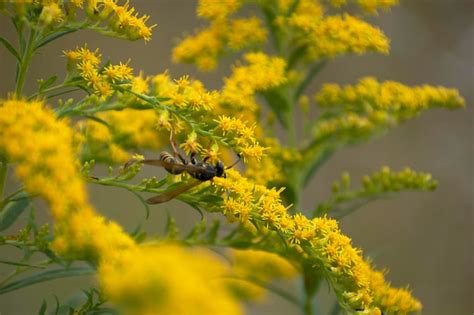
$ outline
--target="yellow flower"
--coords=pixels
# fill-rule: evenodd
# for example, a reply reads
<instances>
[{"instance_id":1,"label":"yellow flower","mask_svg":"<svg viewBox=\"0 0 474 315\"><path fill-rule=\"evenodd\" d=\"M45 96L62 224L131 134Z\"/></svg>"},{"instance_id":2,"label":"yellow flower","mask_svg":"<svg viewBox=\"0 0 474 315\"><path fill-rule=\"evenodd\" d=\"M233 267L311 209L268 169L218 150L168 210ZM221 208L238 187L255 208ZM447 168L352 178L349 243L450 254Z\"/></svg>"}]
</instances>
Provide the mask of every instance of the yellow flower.
<instances>
[{"instance_id":1,"label":"yellow flower","mask_svg":"<svg viewBox=\"0 0 474 315\"><path fill-rule=\"evenodd\" d=\"M52 24L53 23L57 23L62 21L64 17L64 14L58 3L56 3L52 2L48 4L43 6L39 19L39 21L43 24L48 26Z\"/></svg>"},{"instance_id":2,"label":"yellow flower","mask_svg":"<svg viewBox=\"0 0 474 315\"><path fill-rule=\"evenodd\" d=\"M352 247L350 239L342 234L335 220L324 217L310 220L300 213L289 215L278 196L281 191L270 190L260 185L253 184L241 176L234 170L227 170L227 178L214 178L213 182L217 187L221 187L228 197L223 204L222 209L226 216L238 218L242 221L241 216L245 212L245 222L252 222L258 227L260 221L268 230L278 231L288 245L290 245L310 264L323 267L325 273L333 285L337 295L353 310L360 308L366 309L375 307L373 303L376 296L372 289L370 279L373 271L370 266L362 257L360 251L356 248ZM246 203L242 202L245 197ZM251 198L246 197L250 194Z\"/></svg>"},{"instance_id":3,"label":"yellow flower","mask_svg":"<svg viewBox=\"0 0 474 315\"><path fill-rule=\"evenodd\" d=\"M343 106L346 112L364 110L368 112L373 111L384 111L391 115L398 121L402 121L417 115L422 111L430 108L441 107L449 109L459 108L464 106L464 100L456 89L451 89L440 87L436 87L425 85L421 86L409 87L400 83L392 81L387 81L380 83L374 78L367 77L360 80L358 84L353 86L349 85L342 87L335 84L326 84L316 96L316 100L319 106L325 108L329 108L339 106Z\"/></svg>"},{"instance_id":4,"label":"yellow flower","mask_svg":"<svg viewBox=\"0 0 474 315\"><path fill-rule=\"evenodd\" d=\"M207 252L191 252L174 245L162 245L154 247L139 247L115 222L108 222L96 213L89 203L76 159L77 151L73 130L69 128L67 120L58 120L52 110L47 108L40 102L27 102L20 100L9 100L0 103L0 149L6 156L8 160L16 165L16 174L31 195L38 195L44 198L50 207L55 223L55 238L52 248L60 255L72 258L87 259L98 264L98 274L100 285L112 302L120 305L130 314L187 314L196 312L200 314L241 314L240 307L228 292L222 279L227 270L222 263Z\"/></svg>"},{"instance_id":5,"label":"yellow flower","mask_svg":"<svg viewBox=\"0 0 474 315\"><path fill-rule=\"evenodd\" d=\"M242 311L225 286L226 282L222 278L227 272L224 264L206 250L185 250L181 247L170 244L162 244L157 246L148 246L120 253L116 259L110 260L105 257L103 262L99 268L99 278L105 292L113 301L117 301L128 314L161 314L165 315L186 314L241 314Z\"/></svg>"},{"instance_id":6,"label":"yellow flower","mask_svg":"<svg viewBox=\"0 0 474 315\"><path fill-rule=\"evenodd\" d=\"M210 20L218 19L222 19L233 13L238 10L242 3L242 0L198 0L197 15Z\"/></svg>"},{"instance_id":7,"label":"yellow flower","mask_svg":"<svg viewBox=\"0 0 474 315\"><path fill-rule=\"evenodd\" d=\"M230 105L235 109L242 109L252 111L256 111L258 107L254 99L255 95L258 91L262 91L277 87L288 82L285 73L286 62L282 58L276 57L271 57L263 53L249 53L243 56L249 65L234 67L231 76L225 79L225 83L221 93L221 103Z\"/></svg>"},{"instance_id":8,"label":"yellow flower","mask_svg":"<svg viewBox=\"0 0 474 315\"><path fill-rule=\"evenodd\" d=\"M218 56L222 53L223 47L223 43L220 37L222 36L222 32L221 28L214 26L203 30L193 36L189 36L183 39L180 44L173 49L172 60L176 62L195 63L201 71L212 70L216 68Z\"/></svg>"},{"instance_id":9,"label":"yellow flower","mask_svg":"<svg viewBox=\"0 0 474 315\"><path fill-rule=\"evenodd\" d=\"M345 0L330 0L329 2L333 7L338 8L346 5L350 2L356 3L357 5L367 13L372 14L377 14L378 9L383 9L387 10L392 6L399 5L399 0L349 0L351 1Z\"/></svg>"},{"instance_id":10,"label":"yellow flower","mask_svg":"<svg viewBox=\"0 0 474 315\"><path fill-rule=\"evenodd\" d=\"M127 64L123 64L121 61L119 65L111 65L107 66L104 70L104 74L113 82L123 80L129 80L133 78L132 71L133 73L133 69L128 66Z\"/></svg>"},{"instance_id":11,"label":"yellow flower","mask_svg":"<svg viewBox=\"0 0 474 315\"><path fill-rule=\"evenodd\" d=\"M232 249L230 252L231 256L230 258L233 263L232 266L232 270L235 275L243 277L254 277L263 281L268 281L272 279L283 278L289 279L297 275L298 272L292 264L284 258L276 254L258 250L238 250Z\"/></svg>"},{"instance_id":12,"label":"yellow flower","mask_svg":"<svg viewBox=\"0 0 474 315\"><path fill-rule=\"evenodd\" d=\"M276 279L289 279L295 277L298 273L295 267L285 259L276 254L271 253L258 250L239 250L231 249L229 258L232 263L232 277L226 281L237 294L237 295L246 300L259 301L263 300L266 295L265 284Z\"/></svg>"},{"instance_id":13,"label":"yellow flower","mask_svg":"<svg viewBox=\"0 0 474 315\"><path fill-rule=\"evenodd\" d=\"M311 59L318 59L332 57L343 54L351 53L362 54L368 52L377 52L387 54L389 51L389 39L383 34L381 30L355 17L345 14L342 16L331 16L323 18L308 31L304 31L301 36L300 41L302 44L307 46L307 57Z\"/></svg>"},{"instance_id":14,"label":"yellow flower","mask_svg":"<svg viewBox=\"0 0 474 315\"><path fill-rule=\"evenodd\" d=\"M265 41L267 36L266 31L262 26L261 20L256 17L249 18L237 19L232 20L230 24L230 28L227 33L226 43L228 47L235 50L239 50L244 48L248 46L252 46L261 43Z\"/></svg>"},{"instance_id":15,"label":"yellow flower","mask_svg":"<svg viewBox=\"0 0 474 315\"><path fill-rule=\"evenodd\" d=\"M399 4L399 0L357 0L356 2L362 9L368 13L372 14L376 14L377 13L377 9L381 8L384 9L388 9L392 6L398 5Z\"/></svg>"},{"instance_id":16,"label":"yellow flower","mask_svg":"<svg viewBox=\"0 0 474 315\"><path fill-rule=\"evenodd\" d=\"M202 145L197 142L197 135L194 131L189 134L185 142L180 145L186 153L187 154L194 153L198 153L201 151L202 147Z\"/></svg>"}]
</instances>

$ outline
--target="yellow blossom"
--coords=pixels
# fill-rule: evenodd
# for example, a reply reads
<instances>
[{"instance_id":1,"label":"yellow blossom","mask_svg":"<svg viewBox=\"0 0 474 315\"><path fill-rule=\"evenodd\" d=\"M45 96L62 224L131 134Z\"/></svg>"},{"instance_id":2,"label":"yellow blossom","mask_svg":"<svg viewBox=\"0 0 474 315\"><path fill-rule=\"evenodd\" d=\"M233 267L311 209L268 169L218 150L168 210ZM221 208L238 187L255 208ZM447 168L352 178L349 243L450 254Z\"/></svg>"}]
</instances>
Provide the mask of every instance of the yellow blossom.
<instances>
[{"instance_id":1,"label":"yellow blossom","mask_svg":"<svg viewBox=\"0 0 474 315\"><path fill-rule=\"evenodd\" d=\"M389 50L389 41L381 30L355 17L345 14L342 16L331 16L323 18L308 31L304 32L300 40L302 44L307 46L307 57L311 59L318 59L337 56L343 54L352 53L361 54L372 51L387 54Z\"/></svg>"},{"instance_id":2,"label":"yellow blossom","mask_svg":"<svg viewBox=\"0 0 474 315\"><path fill-rule=\"evenodd\" d=\"M133 69L128 66L127 64L122 64L124 63L120 62L119 65L111 65L107 66L104 70L105 75L113 82L121 80L129 80L133 78L132 71L133 73Z\"/></svg>"},{"instance_id":3,"label":"yellow blossom","mask_svg":"<svg viewBox=\"0 0 474 315\"><path fill-rule=\"evenodd\" d=\"M235 50L239 50L247 46L250 46L264 42L267 36L266 31L262 26L261 20L255 17L250 18L238 19L231 20L230 27L226 40L228 47Z\"/></svg>"},{"instance_id":4,"label":"yellow blossom","mask_svg":"<svg viewBox=\"0 0 474 315\"><path fill-rule=\"evenodd\" d=\"M254 99L256 92L271 89L286 83L285 69L286 63L282 58L276 57L271 57L263 53L247 53L244 57L248 64L233 68L232 75L225 79L225 83L221 93L221 103L226 104L235 108L239 108L256 112L257 106Z\"/></svg>"},{"instance_id":5,"label":"yellow blossom","mask_svg":"<svg viewBox=\"0 0 474 315\"><path fill-rule=\"evenodd\" d=\"M225 286L225 282L222 278L226 273L225 265L209 252L204 250L195 251L185 250L181 247L169 243L157 246L150 246L136 249L121 253L117 258L112 260L104 259L104 263L99 267L99 278L107 295L113 300L119 302L128 314L170 314L241 314L241 309Z\"/></svg>"},{"instance_id":6,"label":"yellow blossom","mask_svg":"<svg viewBox=\"0 0 474 315\"><path fill-rule=\"evenodd\" d=\"M197 135L193 130L188 136L185 142L180 145L187 154L194 153L199 153L202 148L202 145L197 142Z\"/></svg>"},{"instance_id":7,"label":"yellow blossom","mask_svg":"<svg viewBox=\"0 0 474 315\"><path fill-rule=\"evenodd\" d=\"M374 78L368 77L360 80L358 84L353 86L349 85L342 87L335 84L326 84L316 96L316 100L319 106L325 108L329 108L339 106L343 106L346 111L359 111L362 109L366 111L384 111L390 114L397 120L402 121L417 115L422 111L430 108L441 107L449 109L459 108L464 106L464 100L456 89L451 89L440 87L435 87L426 85L420 86L410 87L394 81L387 81L380 83Z\"/></svg>"},{"instance_id":8,"label":"yellow blossom","mask_svg":"<svg viewBox=\"0 0 474 315\"><path fill-rule=\"evenodd\" d=\"M289 279L297 275L297 270L290 262L276 254L258 250L230 250L230 259L232 263L232 277L226 281L237 294L245 300L260 301L264 299L266 294L265 287L265 283L281 278L285 279Z\"/></svg>"},{"instance_id":9,"label":"yellow blossom","mask_svg":"<svg viewBox=\"0 0 474 315\"><path fill-rule=\"evenodd\" d=\"M215 19L222 19L238 10L242 3L242 0L198 0L197 15L204 18L212 20Z\"/></svg>"},{"instance_id":10,"label":"yellow blossom","mask_svg":"<svg viewBox=\"0 0 474 315\"><path fill-rule=\"evenodd\" d=\"M62 21L64 17L64 14L60 7L58 3L51 2L43 6L39 19L42 24L50 26L53 23L57 23Z\"/></svg>"},{"instance_id":11,"label":"yellow blossom","mask_svg":"<svg viewBox=\"0 0 474 315\"><path fill-rule=\"evenodd\" d=\"M278 231L285 241L313 264L323 266L336 292L351 309L366 308L373 307L375 295L370 284L370 278L373 271L370 266L362 257L360 251L352 246L349 238L341 233L335 220L324 217L310 220L300 213L289 215L278 197L280 192L269 190L263 186L252 184L233 170L227 170L227 178L214 178L214 184L223 188L229 196L223 205L223 210L228 217L241 218L243 207L247 206L246 221L255 222L263 220L269 220L262 222L271 230ZM246 199L250 202L246 204L239 201L242 195L252 193L253 198ZM272 211L276 215L269 215Z\"/></svg>"},{"instance_id":12,"label":"yellow blossom","mask_svg":"<svg viewBox=\"0 0 474 315\"><path fill-rule=\"evenodd\" d=\"M0 150L5 153L9 161L16 163L16 174L23 182L29 194L42 196L51 208L56 230L53 248L58 254L81 259L87 258L98 263L98 275L101 286L112 302L120 305L130 314L168 314L197 312L210 314L223 311L227 314L240 314L241 310L220 279L226 271L223 264L206 252L195 253L186 251L174 245L161 245L154 247L139 247L115 222L107 222L104 217L99 216L89 204L76 159L77 154L74 135L66 120L58 120L52 111L39 102L3 101L0 105L0 132L5 136L0 138Z\"/></svg>"}]
</instances>

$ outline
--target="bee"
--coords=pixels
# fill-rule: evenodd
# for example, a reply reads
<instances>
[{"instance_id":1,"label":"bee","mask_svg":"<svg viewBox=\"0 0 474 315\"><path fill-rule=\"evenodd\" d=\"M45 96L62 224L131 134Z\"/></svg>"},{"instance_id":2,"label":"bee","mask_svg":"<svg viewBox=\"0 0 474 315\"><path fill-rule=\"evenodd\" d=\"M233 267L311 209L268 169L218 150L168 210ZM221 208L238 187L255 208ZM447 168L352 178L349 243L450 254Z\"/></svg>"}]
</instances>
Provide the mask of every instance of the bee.
<instances>
[{"instance_id":1,"label":"bee","mask_svg":"<svg viewBox=\"0 0 474 315\"><path fill-rule=\"evenodd\" d=\"M225 177L225 170L229 169L236 165L242 157L238 153L238 160L226 168L221 160L219 160L214 164L208 163L209 156L205 158L201 161L197 161L195 157L195 153L191 154L188 162L177 150L171 135L170 140L173 150L173 154L165 151L161 152L158 159L151 159L137 160L133 159L127 162L124 167L125 169L137 162L149 165L163 167L169 174L177 175L185 172L187 173L196 180L165 193L148 199L145 201L149 204L157 204L169 201L181 194L205 181L210 180L215 177Z\"/></svg>"}]
</instances>

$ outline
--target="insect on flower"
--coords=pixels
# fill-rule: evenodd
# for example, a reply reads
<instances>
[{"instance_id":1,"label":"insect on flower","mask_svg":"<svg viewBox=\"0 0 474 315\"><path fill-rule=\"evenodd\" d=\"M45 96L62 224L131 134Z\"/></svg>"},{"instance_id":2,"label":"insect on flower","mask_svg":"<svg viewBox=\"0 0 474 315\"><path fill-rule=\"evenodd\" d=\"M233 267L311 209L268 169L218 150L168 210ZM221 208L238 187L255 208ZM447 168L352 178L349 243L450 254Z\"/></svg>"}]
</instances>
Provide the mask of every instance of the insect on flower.
<instances>
[{"instance_id":1,"label":"insect on flower","mask_svg":"<svg viewBox=\"0 0 474 315\"><path fill-rule=\"evenodd\" d=\"M208 157L204 158L203 161L197 161L195 157L195 153L192 153L188 162L177 150L171 132L170 137L170 141L174 154L164 151L160 153L159 159L146 159L142 160L132 159L127 162L124 166L125 169L136 163L140 163L163 167L168 172L175 175L187 172L189 175L197 180L160 195L150 198L145 201L149 204L155 204L167 202L181 194L198 185L202 182L210 180L215 177L225 177L225 170L229 169L236 165L242 157L238 153L238 159L232 165L225 167L222 161L218 160L215 164L207 163Z\"/></svg>"}]
</instances>

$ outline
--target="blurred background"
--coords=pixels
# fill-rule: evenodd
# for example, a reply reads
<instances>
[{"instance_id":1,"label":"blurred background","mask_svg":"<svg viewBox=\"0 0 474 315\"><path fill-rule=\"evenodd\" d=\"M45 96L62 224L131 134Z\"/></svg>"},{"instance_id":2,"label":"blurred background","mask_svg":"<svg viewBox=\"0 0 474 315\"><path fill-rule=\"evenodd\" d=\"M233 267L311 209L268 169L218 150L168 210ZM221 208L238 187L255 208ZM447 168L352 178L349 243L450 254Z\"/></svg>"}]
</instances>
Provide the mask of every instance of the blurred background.
<instances>
[{"instance_id":1,"label":"blurred background","mask_svg":"<svg viewBox=\"0 0 474 315\"><path fill-rule=\"evenodd\" d=\"M383 30L391 40L391 52L390 56L370 55L359 57L351 56L335 59L321 73L311 88L315 93L324 82L354 83L361 77L370 75L382 80L394 80L409 85L427 84L458 88L466 101L466 108L457 111L431 110L395 129L386 136L366 144L340 150L317 174L305 192L304 207L309 209L329 195L331 183L345 170L349 171L356 185L363 175L377 170L384 164L397 171L408 165L416 170L430 172L441 183L435 192L403 193L393 198L376 201L341 221L342 231L352 238L354 244L372 256L377 267L390 269L387 279L395 286L409 286L415 296L423 302L423 314L472 314L474 310L473 247L473 113L474 0L402 0L401 5L370 19ZM215 73L198 73L192 66L171 64L171 49L183 34L191 32L202 23L195 16L195 0L135 0L131 2L141 14L150 14L152 24L157 23L152 41L146 44L141 41L130 42L109 38L87 31L67 36L46 47L33 60L26 92L33 91L36 79L65 74L65 59L61 57L62 51L87 43L90 49L99 48L105 58L110 57L113 62L131 60L130 65L136 70L142 69L148 76L168 69L174 78L186 74L201 79L209 89L221 87L223 76L230 74L229 65L233 58L226 58ZM0 315L37 314L44 297L53 305L54 295L65 301L76 291L94 282L92 278L85 277L55 281L33 286L0 296ZM141 206L133 196L115 188L91 187L91 200L102 213L120 222L129 231L144 219ZM200 216L177 201L163 207L155 207L145 226L152 234L162 230L165 210L176 213L178 223L184 231ZM4 49L0 47L0 97L4 99L14 86L15 61ZM275 296L269 295L268 304L248 306L249 314L297 314L297 309ZM324 286L320 295L321 314L328 314L334 299ZM7 17L0 15L0 33L10 39L14 39L13 31ZM2 249L0 259L12 260L19 253ZM48 220L47 212L39 211L40 220ZM143 168L150 172L158 172L152 168ZM1 265L0 272L4 274L5 268Z\"/></svg>"}]
</instances>

